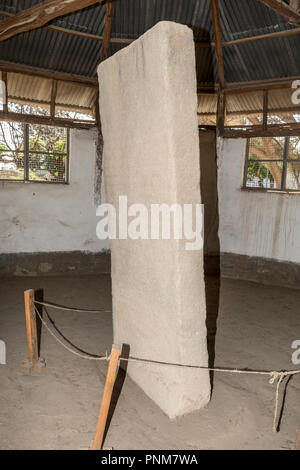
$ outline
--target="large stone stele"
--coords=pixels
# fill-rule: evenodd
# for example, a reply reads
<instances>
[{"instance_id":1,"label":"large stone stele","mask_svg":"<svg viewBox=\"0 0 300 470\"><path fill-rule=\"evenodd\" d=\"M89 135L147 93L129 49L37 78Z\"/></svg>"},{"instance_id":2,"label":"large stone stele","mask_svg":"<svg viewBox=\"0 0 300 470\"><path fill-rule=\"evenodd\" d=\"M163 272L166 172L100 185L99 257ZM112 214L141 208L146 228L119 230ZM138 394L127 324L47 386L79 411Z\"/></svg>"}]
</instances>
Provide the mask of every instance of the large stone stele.
<instances>
[{"instance_id":1,"label":"large stone stele","mask_svg":"<svg viewBox=\"0 0 300 470\"><path fill-rule=\"evenodd\" d=\"M149 210L152 203L181 204L200 203L200 181L195 60L194 42L192 30L185 26L170 22L160 22L137 40L102 63L98 69L100 89L100 110L104 143L104 174L106 201L118 208L119 195L128 196L128 204L143 203ZM207 346L205 293L202 251L186 251L184 240L142 240L123 239L111 241L114 343L129 343L131 356L183 364L207 366L208 360ZM210 396L209 373L205 370L191 369L141 363L129 363L128 374L161 409L171 418L202 408L208 403Z\"/></svg>"}]
</instances>

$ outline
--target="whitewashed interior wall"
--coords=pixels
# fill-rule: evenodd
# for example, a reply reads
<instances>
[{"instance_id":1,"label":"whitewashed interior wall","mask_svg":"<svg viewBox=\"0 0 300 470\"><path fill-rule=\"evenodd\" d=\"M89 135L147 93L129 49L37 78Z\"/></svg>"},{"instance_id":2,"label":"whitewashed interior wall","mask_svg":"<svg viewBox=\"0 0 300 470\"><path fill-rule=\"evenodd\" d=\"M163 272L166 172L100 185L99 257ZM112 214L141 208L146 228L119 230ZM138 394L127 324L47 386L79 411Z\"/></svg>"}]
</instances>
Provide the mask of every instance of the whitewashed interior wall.
<instances>
[{"instance_id":1,"label":"whitewashed interior wall","mask_svg":"<svg viewBox=\"0 0 300 470\"><path fill-rule=\"evenodd\" d=\"M1 228L0 241L0 253L18 253L68 251L80 251L101 252L109 247L107 241L102 241L96 238L96 225L99 220L96 216L95 193L96 133L92 130L72 130L70 142L70 185L15 182L0 182L0 224Z\"/></svg>"},{"instance_id":2,"label":"whitewashed interior wall","mask_svg":"<svg viewBox=\"0 0 300 470\"><path fill-rule=\"evenodd\" d=\"M290 193L262 192L241 189L243 178L245 155L245 139L218 139L218 175L219 197L219 209L220 223L219 232L221 252L276 259L276 260L300 263L300 193Z\"/></svg>"}]
</instances>

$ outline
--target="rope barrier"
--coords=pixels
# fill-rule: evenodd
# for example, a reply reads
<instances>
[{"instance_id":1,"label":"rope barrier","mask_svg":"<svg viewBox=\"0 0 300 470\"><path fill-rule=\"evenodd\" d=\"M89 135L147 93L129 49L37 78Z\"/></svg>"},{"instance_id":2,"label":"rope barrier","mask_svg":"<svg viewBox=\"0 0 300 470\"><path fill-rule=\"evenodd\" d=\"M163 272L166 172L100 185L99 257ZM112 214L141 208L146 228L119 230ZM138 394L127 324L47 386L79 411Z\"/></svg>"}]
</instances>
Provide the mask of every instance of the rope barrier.
<instances>
[{"instance_id":1,"label":"rope barrier","mask_svg":"<svg viewBox=\"0 0 300 470\"><path fill-rule=\"evenodd\" d=\"M120 357L120 360L131 362L139 362L178 367L192 368L197 369L210 371L224 373L247 374L270 376L269 384L270 382L271 386L277 380L276 390L275 395L274 416L273 423L273 431L277 433L278 425L278 416L279 396L280 386L284 378L290 376L300 374L300 370L282 371L265 371L242 369L218 368L214 368L202 366L181 364L164 362L138 358L131 357L125 358Z\"/></svg>"},{"instance_id":2,"label":"rope barrier","mask_svg":"<svg viewBox=\"0 0 300 470\"><path fill-rule=\"evenodd\" d=\"M61 306L53 303L47 302L34 301L34 303L39 305L44 306L51 308L68 311L78 312L87 313L112 313L112 310L108 310L102 309L98 310L80 309L69 307Z\"/></svg>"},{"instance_id":3,"label":"rope barrier","mask_svg":"<svg viewBox=\"0 0 300 470\"><path fill-rule=\"evenodd\" d=\"M195 365L174 363L148 359L129 356L130 357L120 357L118 361L134 362L166 366L172 367L189 368L224 373L259 375L270 376L269 384L273 385L277 379L275 398L273 426L273 431L277 433L278 427L278 419L279 397L280 386L284 378L300 374L300 370L280 371L250 370L252 369L222 368L218 368ZM105 356L95 356L88 354L82 354L70 348L61 341L44 320L35 305L35 311L42 323L58 343L62 345L65 349L79 357L90 360L106 361L110 361L110 355L106 354ZM46 306L53 306L53 304L48 305L47 303L38 302L36 301L35 303ZM71 309L77 311L83 311L81 310ZM46 312L50 320L49 314Z\"/></svg>"},{"instance_id":4,"label":"rope barrier","mask_svg":"<svg viewBox=\"0 0 300 470\"><path fill-rule=\"evenodd\" d=\"M75 355L84 359L102 361L107 360L107 362L110 358L111 357L107 355L107 351L105 356L99 356L99 357L87 354L81 354L65 345L50 328L44 320L35 305L35 311L39 318L42 323L50 334L54 337L56 341L60 344L67 350Z\"/></svg>"}]
</instances>

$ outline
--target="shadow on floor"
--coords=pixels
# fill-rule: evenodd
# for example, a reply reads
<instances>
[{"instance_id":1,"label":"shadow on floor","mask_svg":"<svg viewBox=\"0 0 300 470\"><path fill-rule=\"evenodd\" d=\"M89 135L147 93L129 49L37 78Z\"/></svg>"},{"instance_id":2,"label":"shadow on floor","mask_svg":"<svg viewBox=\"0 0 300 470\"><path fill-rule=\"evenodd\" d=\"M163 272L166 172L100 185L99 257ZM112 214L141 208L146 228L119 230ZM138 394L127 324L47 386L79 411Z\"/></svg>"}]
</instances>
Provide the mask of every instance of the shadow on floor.
<instances>
[{"instance_id":1,"label":"shadow on floor","mask_svg":"<svg viewBox=\"0 0 300 470\"><path fill-rule=\"evenodd\" d=\"M205 288L206 300L207 316L206 320L207 334L207 342L209 361L209 367L215 367L215 350L216 344L217 322L219 310L220 286L220 277L216 275L205 275ZM214 372L210 371L210 376L212 391L213 391Z\"/></svg>"}]
</instances>

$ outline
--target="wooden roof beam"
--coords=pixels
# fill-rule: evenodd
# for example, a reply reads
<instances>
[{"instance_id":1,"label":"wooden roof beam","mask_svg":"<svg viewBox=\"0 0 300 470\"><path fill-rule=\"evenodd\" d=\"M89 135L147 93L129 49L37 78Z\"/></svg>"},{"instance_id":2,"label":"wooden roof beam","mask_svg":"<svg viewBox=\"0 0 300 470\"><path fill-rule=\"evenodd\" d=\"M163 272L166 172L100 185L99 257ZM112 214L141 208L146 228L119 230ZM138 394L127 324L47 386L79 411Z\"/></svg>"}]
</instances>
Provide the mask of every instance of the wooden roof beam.
<instances>
[{"instance_id":1,"label":"wooden roof beam","mask_svg":"<svg viewBox=\"0 0 300 470\"><path fill-rule=\"evenodd\" d=\"M44 0L44 1L28 9L24 10L10 18L3 20L0 24L0 41L3 41L7 39L23 32L32 30L43 26L55 18L80 10L97 3L100 3L104 0Z\"/></svg>"},{"instance_id":2,"label":"wooden roof beam","mask_svg":"<svg viewBox=\"0 0 300 470\"><path fill-rule=\"evenodd\" d=\"M51 101L33 99L29 98L28 99L16 96L10 95L8 97L8 101L11 102L19 104L24 104L38 106L45 106L47 107L51 105ZM56 103L55 105L55 109L69 110L72 111L77 112L81 114L90 114L92 110L91 109L90 107L75 105L66 104L60 103Z\"/></svg>"},{"instance_id":3,"label":"wooden roof beam","mask_svg":"<svg viewBox=\"0 0 300 470\"><path fill-rule=\"evenodd\" d=\"M300 13L300 0L290 0L290 7L297 12Z\"/></svg>"},{"instance_id":4,"label":"wooden roof beam","mask_svg":"<svg viewBox=\"0 0 300 470\"><path fill-rule=\"evenodd\" d=\"M300 34L300 27L296 28L295 28L276 32L253 36L225 42L223 42L223 47L239 46L240 45L267 40L270 39L274 39L295 35Z\"/></svg>"},{"instance_id":5,"label":"wooden roof beam","mask_svg":"<svg viewBox=\"0 0 300 470\"><path fill-rule=\"evenodd\" d=\"M17 73L49 79L54 79L59 81L72 82L75 84L98 89L98 82L97 78L93 78L69 74L51 71L30 66L0 60L0 71L4 71L8 72ZM294 76L292 77L271 79L255 81L231 82L226 84L225 89L227 94L234 93L242 93L246 91L252 91L264 89L277 89L290 88L293 81L300 80L300 76ZM208 84L198 83L198 94L216 94L219 90L219 85L214 83Z\"/></svg>"},{"instance_id":6,"label":"wooden roof beam","mask_svg":"<svg viewBox=\"0 0 300 470\"><path fill-rule=\"evenodd\" d=\"M300 106L294 106L292 107L282 107L272 108L268 107L268 114L284 113L293 114L300 114ZM234 116L255 115L262 115L263 111L262 109L251 110L243 109L245 110L231 111L227 111L226 114L228 116ZM216 112L197 112L198 116L209 117L216 116ZM243 125L239 125L239 127L243 127Z\"/></svg>"},{"instance_id":7,"label":"wooden roof beam","mask_svg":"<svg viewBox=\"0 0 300 470\"><path fill-rule=\"evenodd\" d=\"M216 52L218 68L218 72L219 82L221 90L223 89L225 85L224 62L223 58L222 41L222 35L220 22L219 1L217 0L210 0L211 5L212 17L214 31Z\"/></svg>"},{"instance_id":8,"label":"wooden roof beam","mask_svg":"<svg viewBox=\"0 0 300 470\"><path fill-rule=\"evenodd\" d=\"M72 82L75 84L81 85L87 87L98 88L98 82L97 78L86 77L78 75L64 73L60 72L56 72L31 66L0 60L0 71L4 71L9 72L41 77L41 78L54 79L61 81Z\"/></svg>"},{"instance_id":9,"label":"wooden roof beam","mask_svg":"<svg viewBox=\"0 0 300 470\"><path fill-rule=\"evenodd\" d=\"M101 62L105 60L108 56L109 46L111 35L112 24L115 11L115 1L111 0L108 0L106 4L105 24L104 27L104 37L102 43Z\"/></svg>"},{"instance_id":10,"label":"wooden roof beam","mask_svg":"<svg viewBox=\"0 0 300 470\"><path fill-rule=\"evenodd\" d=\"M225 88L226 90L226 94L241 94L245 92L257 91L261 90L265 90L290 88L292 93L292 82L297 81L295 80L300 80L300 76L296 76L292 77L288 77L271 79L259 80L255 81L233 82L227 83Z\"/></svg>"},{"instance_id":11,"label":"wooden roof beam","mask_svg":"<svg viewBox=\"0 0 300 470\"><path fill-rule=\"evenodd\" d=\"M271 9L275 11L284 17L291 24L299 26L300 24L300 16L299 11L296 10L298 9L293 8L294 2L289 5L287 4L282 0L260 0L261 2L262 3Z\"/></svg>"},{"instance_id":12,"label":"wooden roof beam","mask_svg":"<svg viewBox=\"0 0 300 470\"><path fill-rule=\"evenodd\" d=\"M66 28L52 24L43 26L46 29L73 36L100 41L103 42L104 36L80 31L73 29ZM135 39L130 38L112 37L110 39L110 43L119 43L128 44L132 43ZM11 17L10 18L15 16L15 14L10 13L0 10L0 16L7 17Z\"/></svg>"},{"instance_id":13,"label":"wooden roof beam","mask_svg":"<svg viewBox=\"0 0 300 470\"><path fill-rule=\"evenodd\" d=\"M11 112L6 112L0 111L0 121L5 121L22 122L32 124L37 124L53 126L72 128L76 128L85 129L95 128L95 122L86 120L76 120L64 118L53 118L50 116L44 116L27 114Z\"/></svg>"}]
</instances>

